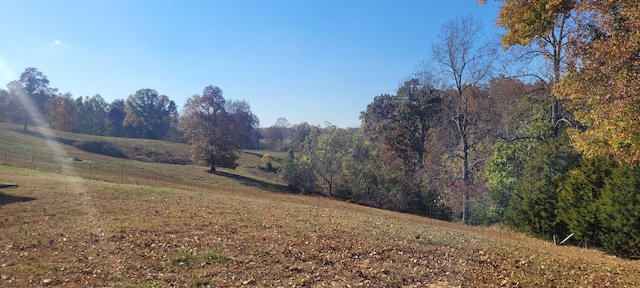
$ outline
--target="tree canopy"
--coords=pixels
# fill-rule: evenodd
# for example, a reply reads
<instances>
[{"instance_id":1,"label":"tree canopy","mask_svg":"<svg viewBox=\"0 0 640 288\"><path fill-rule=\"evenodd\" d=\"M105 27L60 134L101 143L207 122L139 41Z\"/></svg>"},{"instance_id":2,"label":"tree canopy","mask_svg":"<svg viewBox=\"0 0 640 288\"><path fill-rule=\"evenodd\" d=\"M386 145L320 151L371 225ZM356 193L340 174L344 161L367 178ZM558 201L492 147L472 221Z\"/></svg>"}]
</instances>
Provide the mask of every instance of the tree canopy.
<instances>
[{"instance_id":1,"label":"tree canopy","mask_svg":"<svg viewBox=\"0 0 640 288\"><path fill-rule=\"evenodd\" d=\"M222 90L216 86L208 85L203 91L202 95L195 95L188 99L184 107L184 114L180 117L179 128L184 134L191 148L191 155L194 163L209 165L211 171L216 171L216 166L227 167L234 167L235 161L239 156L239 151L251 138L251 132L258 119L251 112L246 102L239 102L235 105L228 106L222 94Z\"/></svg>"}]
</instances>

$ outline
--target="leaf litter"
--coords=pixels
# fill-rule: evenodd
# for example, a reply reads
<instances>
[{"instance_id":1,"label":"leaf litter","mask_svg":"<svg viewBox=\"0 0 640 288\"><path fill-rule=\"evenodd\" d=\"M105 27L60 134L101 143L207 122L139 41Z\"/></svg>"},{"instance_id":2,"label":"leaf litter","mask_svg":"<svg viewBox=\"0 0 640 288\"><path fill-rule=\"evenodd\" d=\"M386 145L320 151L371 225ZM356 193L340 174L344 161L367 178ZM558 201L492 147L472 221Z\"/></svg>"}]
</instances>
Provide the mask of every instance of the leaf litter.
<instances>
[{"instance_id":1,"label":"leaf litter","mask_svg":"<svg viewBox=\"0 0 640 288\"><path fill-rule=\"evenodd\" d=\"M191 191L146 187L149 193L134 193L140 187L82 180L86 191L80 192L44 184L31 178L33 183L10 192L37 199L29 202L11 203L0 208L0 286L24 287L41 286L210 287L544 287L640 287L640 268L632 261L618 259L593 250L554 246L514 234L500 235L478 232L474 229L412 216L326 201L305 201L291 196L263 192L244 195L238 191L231 195L214 191ZM58 181L79 181L70 177Z\"/></svg>"}]
</instances>

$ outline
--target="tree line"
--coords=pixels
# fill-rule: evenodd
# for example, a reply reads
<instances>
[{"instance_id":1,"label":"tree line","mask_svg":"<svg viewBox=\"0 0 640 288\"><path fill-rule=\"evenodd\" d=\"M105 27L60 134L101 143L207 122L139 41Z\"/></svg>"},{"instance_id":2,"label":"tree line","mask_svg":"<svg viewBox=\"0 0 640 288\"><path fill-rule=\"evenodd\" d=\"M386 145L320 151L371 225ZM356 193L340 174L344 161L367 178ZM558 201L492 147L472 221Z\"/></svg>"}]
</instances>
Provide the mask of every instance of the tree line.
<instances>
[{"instance_id":1,"label":"tree line","mask_svg":"<svg viewBox=\"0 0 640 288\"><path fill-rule=\"evenodd\" d=\"M275 149L290 149L282 161L283 177L294 191L305 193L319 193L367 205L447 219L455 219L464 224L489 224L502 222L531 235L549 240L554 236L575 235L575 242L600 247L619 256L634 258L640 257L640 147L639 143L640 71L640 42L633 40L640 38L640 4L631 1L503 1L497 24L508 32L501 37L503 53L498 53L491 41L483 36L480 24L471 17L457 18L442 26L439 42L433 44L430 57L414 75L404 82L394 95L377 95L361 114L360 129L342 129L334 126L312 127L305 123L291 126L283 120L265 129L265 142Z\"/></svg>"},{"instance_id":2,"label":"tree line","mask_svg":"<svg viewBox=\"0 0 640 288\"><path fill-rule=\"evenodd\" d=\"M206 86L202 95L195 94L187 100L182 115L178 113L177 105L165 95L161 95L154 89L140 89L126 99L117 99L108 104L99 94L91 97L79 97L74 99L71 93L58 93L58 89L50 87L50 82L44 73L35 68L27 68L18 79L7 84L7 90L0 89L0 121L22 124L25 132L30 125L47 126L56 130L95 135L133 138L156 139L190 144L192 162L210 166L212 171L218 166L225 167L233 167L239 151L244 148L255 148L258 144L259 119L251 112L250 105L245 101L223 99L221 88L214 86Z\"/></svg>"}]
</instances>

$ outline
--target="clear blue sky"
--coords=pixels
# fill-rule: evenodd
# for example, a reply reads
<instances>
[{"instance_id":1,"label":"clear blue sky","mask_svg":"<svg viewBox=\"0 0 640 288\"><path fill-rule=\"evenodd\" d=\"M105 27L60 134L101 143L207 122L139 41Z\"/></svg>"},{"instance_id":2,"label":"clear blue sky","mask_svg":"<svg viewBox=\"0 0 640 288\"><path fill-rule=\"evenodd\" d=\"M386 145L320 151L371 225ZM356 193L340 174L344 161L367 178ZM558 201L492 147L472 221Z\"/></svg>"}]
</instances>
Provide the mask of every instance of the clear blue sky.
<instances>
[{"instance_id":1,"label":"clear blue sky","mask_svg":"<svg viewBox=\"0 0 640 288\"><path fill-rule=\"evenodd\" d=\"M101 94L109 103L116 99L125 99L139 89L150 88L170 97L181 109L188 97L201 93L206 85L215 85L221 88L226 99L246 100L260 120L263 127L273 125L278 117L285 117L292 125L305 121L313 125L324 124L326 120L340 127L356 127L360 125L359 115L376 95L395 92L401 82L411 75L422 60L429 58L431 45L436 39L442 24L459 16L471 15L484 21L485 33L498 35L501 31L494 26L499 4L492 0L481 7L474 0L427 1L301 0L150 1L142 0L19 0L1 0L0 24L0 86L17 79L27 66L39 69L61 93L71 92L75 97Z\"/></svg>"}]
</instances>

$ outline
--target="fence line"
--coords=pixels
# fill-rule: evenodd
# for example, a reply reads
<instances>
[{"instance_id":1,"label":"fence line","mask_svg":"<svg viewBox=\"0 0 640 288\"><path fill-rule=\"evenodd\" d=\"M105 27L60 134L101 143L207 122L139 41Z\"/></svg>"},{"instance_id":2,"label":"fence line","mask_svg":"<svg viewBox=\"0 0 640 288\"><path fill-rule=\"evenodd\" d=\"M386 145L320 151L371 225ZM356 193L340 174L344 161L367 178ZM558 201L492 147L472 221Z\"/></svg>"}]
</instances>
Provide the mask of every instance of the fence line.
<instances>
[{"instance_id":1,"label":"fence line","mask_svg":"<svg viewBox=\"0 0 640 288\"><path fill-rule=\"evenodd\" d=\"M114 183L169 187L184 189L193 190L200 185L192 179L186 181L177 179L173 181L162 181L162 177L157 174L150 173L148 174L136 172L129 170L125 167L125 160L118 162L108 162L104 163L91 161L87 161L77 158L58 155L31 153L28 155L22 155L0 150L0 165L23 168L40 171L72 176L77 176L82 178L98 180Z\"/></svg>"}]
</instances>

